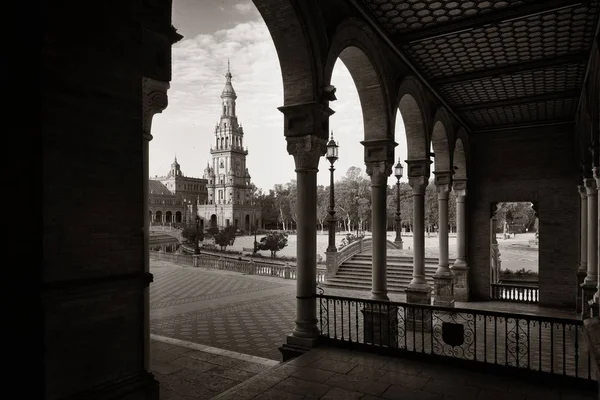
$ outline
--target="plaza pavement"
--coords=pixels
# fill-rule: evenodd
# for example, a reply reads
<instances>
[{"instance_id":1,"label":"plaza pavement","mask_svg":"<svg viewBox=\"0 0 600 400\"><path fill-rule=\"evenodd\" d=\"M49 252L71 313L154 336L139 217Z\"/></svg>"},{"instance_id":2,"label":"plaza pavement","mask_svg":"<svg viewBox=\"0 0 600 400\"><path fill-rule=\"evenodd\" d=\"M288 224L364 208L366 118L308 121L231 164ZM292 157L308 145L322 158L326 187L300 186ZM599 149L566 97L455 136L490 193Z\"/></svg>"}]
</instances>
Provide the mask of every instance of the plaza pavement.
<instances>
[{"instance_id":1,"label":"plaza pavement","mask_svg":"<svg viewBox=\"0 0 600 400\"><path fill-rule=\"evenodd\" d=\"M169 262L152 261L150 266L155 279L150 289L151 313L151 369L161 384L161 399L209 399L222 394L223 398L237 399L250 398L273 399L354 399L455 399L531 399L558 400L593 399L593 396L559 388L553 389L479 373L461 372L460 384L467 396L453 388L456 368L424 363L419 363L419 372L415 374L409 361L389 359L374 361L372 355L361 353L334 354L334 360L321 360L328 348L311 352L315 355L291 363L279 364L281 355L278 349L294 326L296 281L264 276L247 275L231 272L179 266ZM370 293L328 289L326 293L368 298ZM403 295L391 295L392 300L404 301ZM409 366L394 370L396 364ZM236 386L243 382L249 385L242 388ZM351 357L338 363L340 357ZM524 312L527 305L520 305Z\"/></svg>"}]
</instances>

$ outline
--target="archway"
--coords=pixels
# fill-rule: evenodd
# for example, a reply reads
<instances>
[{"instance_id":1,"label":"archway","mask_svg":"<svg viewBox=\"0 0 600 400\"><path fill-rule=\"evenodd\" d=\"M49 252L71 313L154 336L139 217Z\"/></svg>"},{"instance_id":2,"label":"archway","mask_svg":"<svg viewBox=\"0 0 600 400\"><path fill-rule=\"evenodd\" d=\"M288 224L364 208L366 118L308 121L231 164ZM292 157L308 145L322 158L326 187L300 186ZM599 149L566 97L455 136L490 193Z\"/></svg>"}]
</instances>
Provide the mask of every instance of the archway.
<instances>
[{"instance_id":1,"label":"archway","mask_svg":"<svg viewBox=\"0 0 600 400\"><path fill-rule=\"evenodd\" d=\"M245 224L244 226L247 233L250 233L251 231L250 220L250 216L248 213L245 218Z\"/></svg>"},{"instance_id":2,"label":"archway","mask_svg":"<svg viewBox=\"0 0 600 400\"><path fill-rule=\"evenodd\" d=\"M210 218L210 228L218 228L217 217L215 214L212 214Z\"/></svg>"},{"instance_id":3,"label":"archway","mask_svg":"<svg viewBox=\"0 0 600 400\"><path fill-rule=\"evenodd\" d=\"M155 222L161 223L162 221L163 223L163 216L162 211L158 210L160 211L156 211L155 216Z\"/></svg>"},{"instance_id":4,"label":"archway","mask_svg":"<svg viewBox=\"0 0 600 400\"><path fill-rule=\"evenodd\" d=\"M175 222L180 223L182 222L182 213L179 211L177 211L175 215Z\"/></svg>"},{"instance_id":5,"label":"archway","mask_svg":"<svg viewBox=\"0 0 600 400\"><path fill-rule=\"evenodd\" d=\"M170 223L173 222L172 219L172 213L171 211L167 211L165 215L165 221L166 223Z\"/></svg>"},{"instance_id":6,"label":"archway","mask_svg":"<svg viewBox=\"0 0 600 400\"><path fill-rule=\"evenodd\" d=\"M153 215L153 213L150 209L149 213L149 217L150 223L154 222Z\"/></svg>"}]
</instances>

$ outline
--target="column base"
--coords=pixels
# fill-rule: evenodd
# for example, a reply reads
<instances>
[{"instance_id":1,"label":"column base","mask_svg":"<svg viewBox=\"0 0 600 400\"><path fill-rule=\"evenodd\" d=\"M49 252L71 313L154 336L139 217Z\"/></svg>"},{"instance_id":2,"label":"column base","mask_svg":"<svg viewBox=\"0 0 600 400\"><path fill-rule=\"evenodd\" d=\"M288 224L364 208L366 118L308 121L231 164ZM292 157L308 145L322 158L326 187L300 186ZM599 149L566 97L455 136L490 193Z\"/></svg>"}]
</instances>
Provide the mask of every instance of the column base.
<instances>
[{"instance_id":1,"label":"column base","mask_svg":"<svg viewBox=\"0 0 600 400\"><path fill-rule=\"evenodd\" d=\"M398 347L397 339L398 329L398 307L390 305L382 305L367 303L361 311L364 319L364 343L385 346L394 348Z\"/></svg>"},{"instance_id":2,"label":"column base","mask_svg":"<svg viewBox=\"0 0 600 400\"><path fill-rule=\"evenodd\" d=\"M327 251L326 254L326 278L336 277L338 266L337 263L337 257L338 253L337 251L333 252Z\"/></svg>"},{"instance_id":3,"label":"column base","mask_svg":"<svg viewBox=\"0 0 600 400\"><path fill-rule=\"evenodd\" d=\"M318 337L310 338L302 338L291 335L287 335L286 342L279 349L282 355L282 361L285 362L289 360L297 357L309 351L313 348L317 347L318 343Z\"/></svg>"},{"instance_id":4,"label":"column base","mask_svg":"<svg viewBox=\"0 0 600 400\"><path fill-rule=\"evenodd\" d=\"M450 268L454 275L454 289L454 300L460 302L468 302L470 293L469 286L469 281L468 276L469 268L465 262L463 266L457 263L456 263Z\"/></svg>"},{"instance_id":5,"label":"column base","mask_svg":"<svg viewBox=\"0 0 600 400\"><path fill-rule=\"evenodd\" d=\"M599 381L598 386L600 395L600 318L594 317L595 318L586 319L583 324L583 334L590 356L592 363L595 367L596 373L596 379Z\"/></svg>"},{"instance_id":6,"label":"column base","mask_svg":"<svg viewBox=\"0 0 600 400\"><path fill-rule=\"evenodd\" d=\"M581 285L582 301L582 307L581 312L583 320L591 317L590 313L592 312L592 308L594 303L593 298L597 290L596 286L588 285L584 284Z\"/></svg>"},{"instance_id":7,"label":"column base","mask_svg":"<svg viewBox=\"0 0 600 400\"><path fill-rule=\"evenodd\" d=\"M451 274L444 275L434 276L434 291L433 304L441 306L454 307L454 276L450 273Z\"/></svg>"},{"instance_id":8,"label":"column base","mask_svg":"<svg viewBox=\"0 0 600 400\"><path fill-rule=\"evenodd\" d=\"M412 330L420 332L430 332L431 330L432 315L430 310L406 305L406 317L405 324L406 330ZM431 288L426 285L426 288L406 288L407 302L408 303L427 305L431 305Z\"/></svg>"},{"instance_id":9,"label":"column base","mask_svg":"<svg viewBox=\"0 0 600 400\"><path fill-rule=\"evenodd\" d=\"M378 291L372 291L371 299L373 300L384 301L389 301L389 297L387 293L387 290L386 292Z\"/></svg>"}]
</instances>

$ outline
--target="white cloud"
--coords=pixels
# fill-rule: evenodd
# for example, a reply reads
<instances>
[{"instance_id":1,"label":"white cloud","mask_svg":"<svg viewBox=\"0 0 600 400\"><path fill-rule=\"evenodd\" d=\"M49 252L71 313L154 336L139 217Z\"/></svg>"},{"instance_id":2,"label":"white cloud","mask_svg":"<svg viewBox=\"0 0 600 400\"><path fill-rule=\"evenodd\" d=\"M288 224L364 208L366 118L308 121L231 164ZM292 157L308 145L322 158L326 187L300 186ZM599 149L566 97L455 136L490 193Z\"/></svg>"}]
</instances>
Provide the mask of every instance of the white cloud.
<instances>
[{"instance_id":1,"label":"white cloud","mask_svg":"<svg viewBox=\"0 0 600 400\"><path fill-rule=\"evenodd\" d=\"M235 5L234 8L238 11L242 13L247 13L253 10L254 9L254 5L250 2L246 3L240 3Z\"/></svg>"},{"instance_id":2,"label":"white cloud","mask_svg":"<svg viewBox=\"0 0 600 400\"><path fill-rule=\"evenodd\" d=\"M161 175L167 172L176 152L185 175L201 177L207 162L211 159L209 148L214 142L214 128L220 117L220 95L224 85L228 57L231 62L232 81L237 94L237 113L245 132L245 145L249 147L248 166L254 184L266 190L272 188L275 183L283 183L295 178L293 158L287 153L283 129L283 115L276 108L283 105L283 87L278 57L266 25L262 20L240 24L232 28L184 40L173 47L173 76L169 93L169 107L161 114L155 115L152 128L154 138L150 144L150 176ZM332 82L338 89L337 94L338 100L329 105L338 112L330 118L330 126L341 143L340 160L336 163L337 177L341 177L351 165L359 166L364 170L364 150L360 142L363 138L363 127L359 101L353 81L342 63L338 62L335 67ZM328 185L328 162L324 158L320 164L318 183Z\"/></svg>"}]
</instances>

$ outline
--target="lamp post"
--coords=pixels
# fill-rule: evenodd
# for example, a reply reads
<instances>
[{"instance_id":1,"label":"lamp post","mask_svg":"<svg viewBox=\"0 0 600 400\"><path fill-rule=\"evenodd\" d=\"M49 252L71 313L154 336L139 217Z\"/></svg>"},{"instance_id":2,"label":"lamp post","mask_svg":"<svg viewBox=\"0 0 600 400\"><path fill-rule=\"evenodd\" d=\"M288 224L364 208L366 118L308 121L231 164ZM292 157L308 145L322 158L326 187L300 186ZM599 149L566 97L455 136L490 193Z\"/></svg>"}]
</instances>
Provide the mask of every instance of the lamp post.
<instances>
[{"instance_id":1,"label":"lamp post","mask_svg":"<svg viewBox=\"0 0 600 400\"><path fill-rule=\"evenodd\" d=\"M394 174L397 179L397 205L395 223L396 221L396 235L395 242L399 247L399 249L403 249L403 242L401 233L402 233L401 223L400 200L400 180L403 175L403 167L399 158L398 162L394 168Z\"/></svg>"},{"instance_id":2,"label":"lamp post","mask_svg":"<svg viewBox=\"0 0 600 400\"><path fill-rule=\"evenodd\" d=\"M332 130L330 139L327 145L327 153L326 157L330 163L330 197L328 225L329 241L327 252L336 252L337 250L335 244L335 224L336 222L334 204L334 164L338 157L338 146L333 138L333 132Z\"/></svg>"},{"instance_id":3,"label":"lamp post","mask_svg":"<svg viewBox=\"0 0 600 400\"><path fill-rule=\"evenodd\" d=\"M195 219L196 221L196 229L195 248L195 254L200 254L199 241L199 231L200 217L197 215Z\"/></svg>"},{"instance_id":4,"label":"lamp post","mask_svg":"<svg viewBox=\"0 0 600 400\"><path fill-rule=\"evenodd\" d=\"M355 196L355 203L357 214L357 233L356 237L358 241L359 238L359 230L360 226L359 221L360 220L359 215L359 198L358 194L356 195Z\"/></svg>"}]
</instances>

